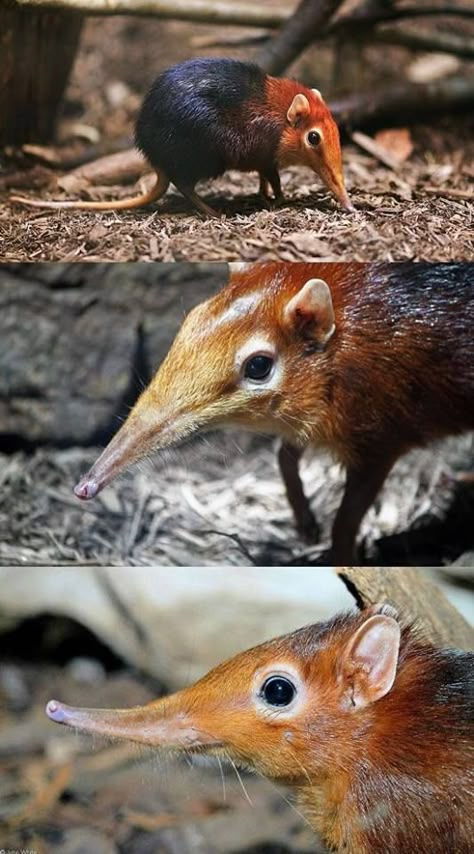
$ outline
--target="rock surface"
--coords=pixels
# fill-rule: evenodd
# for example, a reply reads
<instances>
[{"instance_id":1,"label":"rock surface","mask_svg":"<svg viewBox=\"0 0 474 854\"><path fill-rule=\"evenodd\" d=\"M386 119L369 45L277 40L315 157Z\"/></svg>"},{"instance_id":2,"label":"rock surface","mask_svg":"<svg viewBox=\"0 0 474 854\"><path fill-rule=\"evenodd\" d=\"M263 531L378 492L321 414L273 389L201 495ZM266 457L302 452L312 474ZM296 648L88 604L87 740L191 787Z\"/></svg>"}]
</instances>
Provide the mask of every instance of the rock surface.
<instances>
[{"instance_id":1,"label":"rock surface","mask_svg":"<svg viewBox=\"0 0 474 854\"><path fill-rule=\"evenodd\" d=\"M353 600L332 570L323 568L198 568L109 568L73 567L26 568L0 568L0 623L11 624L27 617L43 614L68 616L83 624L118 654L173 689L196 679L211 667L238 651L311 622L315 622L353 605Z\"/></svg>"},{"instance_id":2,"label":"rock surface","mask_svg":"<svg viewBox=\"0 0 474 854\"><path fill-rule=\"evenodd\" d=\"M0 440L7 438L17 447L45 444L59 445L104 443L116 428L118 419L123 417L166 353L185 312L214 292L226 281L226 265L68 264L5 265L0 270Z\"/></svg>"}]
</instances>

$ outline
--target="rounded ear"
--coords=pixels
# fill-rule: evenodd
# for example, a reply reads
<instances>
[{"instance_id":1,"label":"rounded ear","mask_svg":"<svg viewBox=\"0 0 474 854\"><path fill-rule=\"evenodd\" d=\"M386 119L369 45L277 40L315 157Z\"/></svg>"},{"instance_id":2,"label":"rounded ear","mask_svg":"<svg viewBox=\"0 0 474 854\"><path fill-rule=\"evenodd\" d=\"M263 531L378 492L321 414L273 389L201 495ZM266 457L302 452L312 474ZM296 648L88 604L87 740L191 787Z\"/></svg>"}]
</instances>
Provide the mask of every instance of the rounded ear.
<instances>
[{"instance_id":1,"label":"rounded ear","mask_svg":"<svg viewBox=\"0 0 474 854\"><path fill-rule=\"evenodd\" d=\"M311 90L316 97L320 100L322 101L324 100L320 90L314 88Z\"/></svg>"},{"instance_id":2,"label":"rounded ear","mask_svg":"<svg viewBox=\"0 0 474 854\"><path fill-rule=\"evenodd\" d=\"M310 279L304 285L290 300L286 306L284 314L284 319L294 332L299 334L317 344L320 348L324 347L335 331L334 312L331 294L329 287L323 279Z\"/></svg>"},{"instance_id":3,"label":"rounded ear","mask_svg":"<svg viewBox=\"0 0 474 854\"><path fill-rule=\"evenodd\" d=\"M394 617L383 614L378 614L368 618L352 636L343 651L340 661L340 675L344 696L349 705L361 708L375 702L385 696L391 689L394 683L398 663L401 629Z\"/></svg>"},{"instance_id":4,"label":"rounded ear","mask_svg":"<svg viewBox=\"0 0 474 854\"><path fill-rule=\"evenodd\" d=\"M310 113L310 105L308 100L304 94L300 93L295 95L291 104L287 112L287 119L290 124L295 127L301 119L309 115Z\"/></svg>"}]
</instances>

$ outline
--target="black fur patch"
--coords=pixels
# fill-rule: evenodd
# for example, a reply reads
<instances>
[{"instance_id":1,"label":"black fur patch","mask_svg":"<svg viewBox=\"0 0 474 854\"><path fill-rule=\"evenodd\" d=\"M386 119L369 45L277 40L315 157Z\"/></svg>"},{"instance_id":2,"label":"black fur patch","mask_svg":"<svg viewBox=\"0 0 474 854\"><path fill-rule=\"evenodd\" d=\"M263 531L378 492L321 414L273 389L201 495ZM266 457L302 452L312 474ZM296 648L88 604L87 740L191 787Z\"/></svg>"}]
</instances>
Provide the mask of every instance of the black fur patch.
<instances>
[{"instance_id":1,"label":"black fur patch","mask_svg":"<svg viewBox=\"0 0 474 854\"><path fill-rule=\"evenodd\" d=\"M164 71L154 82L145 98L136 124L135 135L136 144L154 168L164 170L170 180L178 185L192 188L198 180L218 176L227 169L233 152L245 148L245 123L238 117L243 115L242 107L248 101L264 103L264 90L265 74L258 66L230 59L201 58L183 62Z\"/></svg>"}]
</instances>

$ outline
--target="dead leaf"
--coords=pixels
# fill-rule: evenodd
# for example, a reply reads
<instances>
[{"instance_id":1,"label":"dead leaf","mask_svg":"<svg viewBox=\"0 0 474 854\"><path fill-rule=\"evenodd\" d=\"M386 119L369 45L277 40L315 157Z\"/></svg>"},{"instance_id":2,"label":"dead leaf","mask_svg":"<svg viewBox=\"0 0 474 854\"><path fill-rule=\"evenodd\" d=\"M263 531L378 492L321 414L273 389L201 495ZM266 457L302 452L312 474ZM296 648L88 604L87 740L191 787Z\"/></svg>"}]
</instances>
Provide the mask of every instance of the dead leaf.
<instances>
[{"instance_id":1,"label":"dead leaf","mask_svg":"<svg viewBox=\"0 0 474 854\"><path fill-rule=\"evenodd\" d=\"M91 230L88 235L89 242L95 242L99 241L107 235L107 229L103 224L97 223Z\"/></svg>"},{"instance_id":2,"label":"dead leaf","mask_svg":"<svg viewBox=\"0 0 474 854\"><path fill-rule=\"evenodd\" d=\"M395 128L379 131L374 138L376 143L395 159L400 164L406 161L413 151L414 145L408 128Z\"/></svg>"},{"instance_id":3,"label":"dead leaf","mask_svg":"<svg viewBox=\"0 0 474 854\"><path fill-rule=\"evenodd\" d=\"M354 131L351 135L353 142L377 159L386 166L396 172L400 165L399 161L373 138L365 133L358 131Z\"/></svg>"}]
</instances>

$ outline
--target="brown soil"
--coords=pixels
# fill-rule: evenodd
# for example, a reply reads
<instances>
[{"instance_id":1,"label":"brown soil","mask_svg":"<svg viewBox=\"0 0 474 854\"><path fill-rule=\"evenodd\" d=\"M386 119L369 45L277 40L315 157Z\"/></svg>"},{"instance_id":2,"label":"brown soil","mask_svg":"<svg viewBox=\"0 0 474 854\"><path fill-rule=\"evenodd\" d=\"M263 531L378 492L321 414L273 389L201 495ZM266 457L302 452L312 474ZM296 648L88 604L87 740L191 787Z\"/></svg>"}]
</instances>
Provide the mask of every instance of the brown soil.
<instances>
[{"instance_id":1,"label":"brown soil","mask_svg":"<svg viewBox=\"0 0 474 854\"><path fill-rule=\"evenodd\" d=\"M252 260L258 258L372 260L433 260L474 259L473 203L468 199L449 197L450 190L469 192L474 151L472 119L457 116L410 129L415 150L399 170L393 171L350 143L344 150L347 185L358 212L352 215L339 210L311 172L293 167L283 173L283 187L287 201L279 209L263 210L257 197L257 176L232 172L200 188L201 193L222 215L219 220L206 221L192 211L184 199L172 191L157 206L133 212L102 213L30 211L4 203L0 208L0 258L4 260L97 260L122 261L151 260ZM130 144L134 119L146 86L161 67L191 55L222 54L251 57L255 49L199 46L200 39L233 31L179 23L119 19L102 21L88 20L59 126L59 137L66 141L78 133L77 124L88 127L106 150ZM396 49L368 50L365 59L365 83L386 78L408 60L405 52ZM330 48L310 49L291 71L311 80L316 66L318 82L327 88L334 84ZM31 160L12 152L5 162L4 201L13 171L21 176L16 187L33 195L66 199L64 192L33 189L38 171L25 176ZM93 188L94 199L133 195L134 187ZM427 194L426 187L439 187L439 196Z\"/></svg>"}]
</instances>

